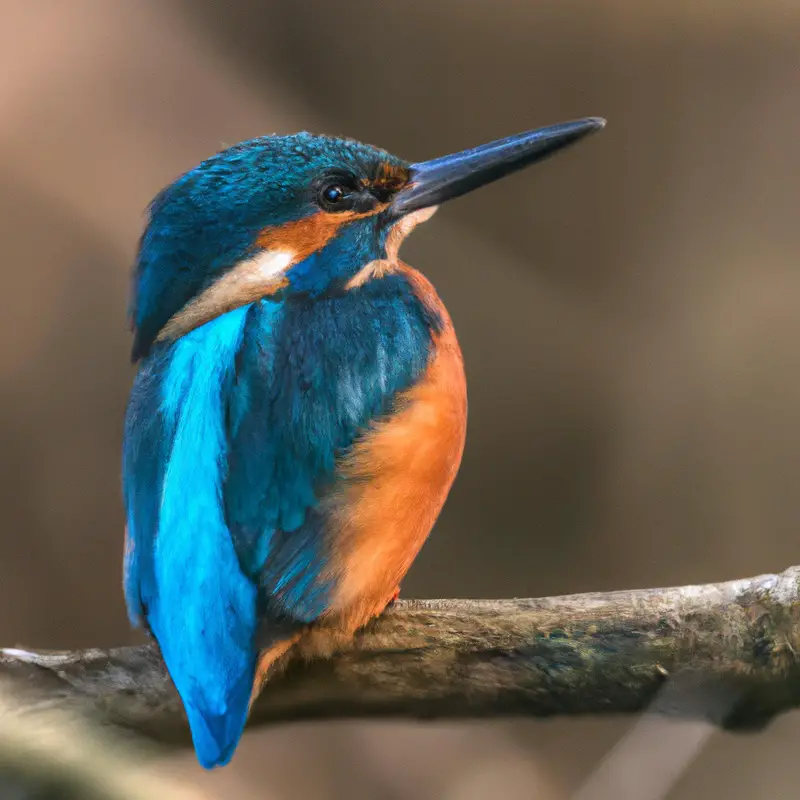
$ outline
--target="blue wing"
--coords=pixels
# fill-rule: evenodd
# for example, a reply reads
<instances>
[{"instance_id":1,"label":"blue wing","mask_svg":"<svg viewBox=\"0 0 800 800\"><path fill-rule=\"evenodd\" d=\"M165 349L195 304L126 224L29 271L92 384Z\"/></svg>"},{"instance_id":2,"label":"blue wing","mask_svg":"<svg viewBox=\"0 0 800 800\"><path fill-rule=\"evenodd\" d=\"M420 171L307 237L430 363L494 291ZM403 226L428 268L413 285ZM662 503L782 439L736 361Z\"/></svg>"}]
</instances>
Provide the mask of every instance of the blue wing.
<instances>
[{"instance_id":1,"label":"blue wing","mask_svg":"<svg viewBox=\"0 0 800 800\"><path fill-rule=\"evenodd\" d=\"M306 624L326 611L331 588L321 578L328 548L319 501L335 480L335 462L375 418L389 411L398 392L413 384L428 362L432 319L403 278L393 276L337 297L259 302L225 314L167 346L158 346L140 367L127 412L123 470L130 552L126 560L126 597L132 618L145 617L161 648L167 666L186 707L198 756L205 765L225 763L233 752L245 722L256 662L258 630Z\"/></svg>"}]
</instances>

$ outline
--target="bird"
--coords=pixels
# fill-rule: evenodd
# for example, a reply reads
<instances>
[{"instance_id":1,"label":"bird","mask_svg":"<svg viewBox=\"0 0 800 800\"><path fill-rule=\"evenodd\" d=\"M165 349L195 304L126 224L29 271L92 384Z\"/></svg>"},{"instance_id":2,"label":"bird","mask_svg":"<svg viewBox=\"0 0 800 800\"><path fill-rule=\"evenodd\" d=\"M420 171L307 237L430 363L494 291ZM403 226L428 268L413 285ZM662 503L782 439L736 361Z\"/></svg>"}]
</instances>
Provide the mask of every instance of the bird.
<instances>
[{"instance_id":1,"label":"bird","mask_svg":"<svg viewBox=\"0 0 800 800\"><path fill-rule=\"evenodd\" d=\"M308 658L330 656L396 599L402 581L436 521L459 469L466 437L467 401L464 363L451 318L429 280L398 258L403 240L441 204L551 155L604 126L602 118L590 117L521 133L428 161L413 163L356 140L302 132L253 138L216 153L163 189L149 205L133 269L130 315L136 371L125 415L121 475L125 508L124 593L130 619L155 639L186 713L197 759L207 769L228 764L240 741L252 703L269 677L296 651Z\"/></svg>"}]
</instances>

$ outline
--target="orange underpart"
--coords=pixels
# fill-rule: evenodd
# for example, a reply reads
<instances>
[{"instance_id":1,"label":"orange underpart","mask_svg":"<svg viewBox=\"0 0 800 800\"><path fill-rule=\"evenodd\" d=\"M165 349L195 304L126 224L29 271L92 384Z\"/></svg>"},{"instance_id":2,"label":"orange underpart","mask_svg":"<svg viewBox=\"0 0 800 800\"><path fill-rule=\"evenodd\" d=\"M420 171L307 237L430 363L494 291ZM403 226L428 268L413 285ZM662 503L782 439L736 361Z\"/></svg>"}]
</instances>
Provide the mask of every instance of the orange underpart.
<instances>
[{"instance_id":1,"label":"orange underpart","mask_svg":"<svg viewBox=\"0 0 800 800\"><path fill-rule=\"evenodd\" d=\"M355 632L387 609L399 596L401 582L431 530L444 503L460 465L466 430L467 400L462 356L450 318L431 284L420 274L398 261L396 269L406 275L419 299L443 322L440 330L434 334L430 361L419 381L399 398L397 413L375 424L340 463L335 481L339 488L329 499L327 534L332 545L329 574L336 588L328 612L295 638L276 643L266 652L262 653L253 692L254 698L273 668L289 651L302 658L328 657L351 643Z\"/></svg>"},{"instance_id":2,"label":"orange underpart","mask_svg":"<svg viewBox=\"0 0 800 800\"><path fill-rule=\"evenodd\" d=\"M292 647L301 637L299 633L289 638L278 642L260 653L257 664L250 701L250 706L255 701L268 678L271 670L275 665Z\"/></svg>"},{"instance_id":3,"label":"orange underpart","mask_svg":"<svg viewBox=\"0 0 800 800\"><path fill-rule=\"evenodd\" d=\"M418 297L442 319L442 329L434 335L431 360L420 380L399 399L397 412L377 424L352 449L336 472L340 488L332 499L329 534L334 550L330 561L336 587L330 615L339 617L342 629L355 630L379 614L397 595L398 587L428 535L447 497L461 461L466 428L466 389L462 358L450 319L430 283L405 265L398 268L407 274Z\"/></svg>"}]
</instances>

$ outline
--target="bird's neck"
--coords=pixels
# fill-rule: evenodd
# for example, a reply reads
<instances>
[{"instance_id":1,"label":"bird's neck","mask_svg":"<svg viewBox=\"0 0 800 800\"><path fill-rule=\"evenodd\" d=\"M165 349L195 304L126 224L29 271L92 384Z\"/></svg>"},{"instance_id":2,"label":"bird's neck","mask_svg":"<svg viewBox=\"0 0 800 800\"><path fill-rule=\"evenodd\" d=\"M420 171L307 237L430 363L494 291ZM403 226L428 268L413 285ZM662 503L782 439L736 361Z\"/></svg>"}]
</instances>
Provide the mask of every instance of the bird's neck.
<instances>
[{"instance_id":1,"label":"bird's neck","mask_svg":"<svg viewBox=\"0 0 800 800\"><path fill-rule=\"evenodd\" d=\"M384 238L372 226L352 224L341 231L336 237L291 268L287 274L288 284L287 293L291 295L300 294L314 297L343 291L351 279L370 263L384 259L386 255Z\"/></svg>"}]
</instances>

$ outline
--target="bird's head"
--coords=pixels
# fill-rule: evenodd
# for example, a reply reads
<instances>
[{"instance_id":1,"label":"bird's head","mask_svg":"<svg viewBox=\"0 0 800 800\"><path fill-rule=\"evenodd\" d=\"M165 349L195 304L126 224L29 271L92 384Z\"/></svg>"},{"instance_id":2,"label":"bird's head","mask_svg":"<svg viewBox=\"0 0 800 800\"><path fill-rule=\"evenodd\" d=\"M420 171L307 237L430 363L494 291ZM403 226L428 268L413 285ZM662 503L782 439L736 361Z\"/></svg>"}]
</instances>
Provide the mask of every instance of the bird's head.
<instances>
[{"instance_id":1,"label":"bird's head","mask_svg":"<svg viewBox=\"0 0 800 800\"><path fill-rule=\"evenodd\" d=\"M214 155L164 189L151 203L149 221L141 240L135 269L132 320L135 333L133 359L145 356L157 340L170 341L228 311L264 296L309 295L348 291L393 262L402 239L418 222L428 218L439 204L543 158L603 126L603 120L590 118L520 134L435 160L412 164L375 147L348 140L302 133L286 136L268 136L244 142Z\"/></svg>"}]
</instances>

